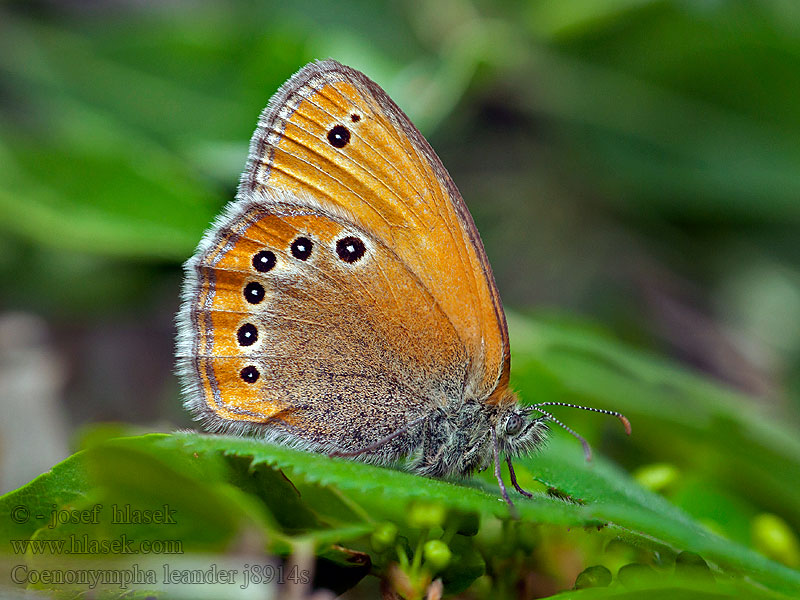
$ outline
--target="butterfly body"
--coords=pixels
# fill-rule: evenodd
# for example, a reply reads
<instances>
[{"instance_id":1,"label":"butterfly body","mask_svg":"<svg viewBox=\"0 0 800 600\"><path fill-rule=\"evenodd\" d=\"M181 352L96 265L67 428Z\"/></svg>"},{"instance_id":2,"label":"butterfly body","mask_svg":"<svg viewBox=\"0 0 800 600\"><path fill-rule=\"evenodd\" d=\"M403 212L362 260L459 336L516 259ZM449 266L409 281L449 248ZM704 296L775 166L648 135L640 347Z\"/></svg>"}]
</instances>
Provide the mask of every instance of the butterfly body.
<instances>
[{"instance_id":1,"label":"butterfly body","mask_svg":"<svg viewBox=\"0 0 800 600\"><path fill-rule=\"evenodd\" d=\"M306 450L351 456L380 465L405 459L411 470L428 476L465 475L494 463L499 482L499 454L509 459L541 445L547 431L544 417L532 419L508 389L509 347L505 318L491 270L475 225L456 187L428 143L383 90L359 72L330 60L309 64L282 86L259 119L237 196L205 234L194 256L186 264L182 306L178 316L177 360L187 408L211 431L253 435Z\"/></svg>"}]
</instances>

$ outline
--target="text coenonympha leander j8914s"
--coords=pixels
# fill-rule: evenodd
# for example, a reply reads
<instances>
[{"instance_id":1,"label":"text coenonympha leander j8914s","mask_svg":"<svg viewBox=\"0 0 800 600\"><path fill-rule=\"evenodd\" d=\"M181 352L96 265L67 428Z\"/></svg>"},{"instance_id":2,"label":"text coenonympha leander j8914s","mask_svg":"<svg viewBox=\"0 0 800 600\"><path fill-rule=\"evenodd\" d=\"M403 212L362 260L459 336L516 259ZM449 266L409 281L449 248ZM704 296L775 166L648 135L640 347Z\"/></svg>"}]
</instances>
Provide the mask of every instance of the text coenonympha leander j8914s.
<instances>
[{"instance_id":1,"label":"text coenonympha leander j8914s","mask_svg":"<svg viewBox=\"0 0 800 600\"><path fill-rule=\"evenodd\" d=\"M528 496L516 483L511 458L533 451L546 438L548 422L562 424L543 408L556 402L523 406L509 389L509 342L504 312L481 239L459 191L427 141L384 91L362 73L331 60L308 64L280 88L260 117L236 197L202 239L193 257L187 262L177 347L178 366L189 411L211 431L254 435L271 442L383 464L404 460L411 471L428 476L464 475L493 465L503 497L511 504L501 476L501 456L506 460L515 489ZM616 412L588 409L618 416L630 431L627 419Z\"/></svg>"}]
</instances>

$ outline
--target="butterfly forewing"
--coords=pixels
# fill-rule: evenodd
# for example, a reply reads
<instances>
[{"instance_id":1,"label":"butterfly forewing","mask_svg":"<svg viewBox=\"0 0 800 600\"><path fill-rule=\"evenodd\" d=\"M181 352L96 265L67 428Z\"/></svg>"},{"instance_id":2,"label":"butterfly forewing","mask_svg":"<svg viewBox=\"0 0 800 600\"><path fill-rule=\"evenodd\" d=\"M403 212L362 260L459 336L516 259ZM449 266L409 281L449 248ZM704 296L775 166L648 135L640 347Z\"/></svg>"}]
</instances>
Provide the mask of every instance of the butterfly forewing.
<instances>
[{"instance_id":1,"label":"butterfly forewing","mask_svg":"<svg viewBox=\"0 0 800 600\"><path fill-rule=\"evenodd\" d=\"M265 189L284 189L296 193L300 204L344 215L386 247L415 276L454 327L469 356L471 367L469 396L484 401L508 375L508 343L503 312L480 238L461 198L443 166L423 137L384 92L364 75L332 61L309 64L284 85L262 115L252 141L248 168L242 179L240 199ZM379 302L377 309L393 320L404 318Z\"/></svg>"}]
</instances>

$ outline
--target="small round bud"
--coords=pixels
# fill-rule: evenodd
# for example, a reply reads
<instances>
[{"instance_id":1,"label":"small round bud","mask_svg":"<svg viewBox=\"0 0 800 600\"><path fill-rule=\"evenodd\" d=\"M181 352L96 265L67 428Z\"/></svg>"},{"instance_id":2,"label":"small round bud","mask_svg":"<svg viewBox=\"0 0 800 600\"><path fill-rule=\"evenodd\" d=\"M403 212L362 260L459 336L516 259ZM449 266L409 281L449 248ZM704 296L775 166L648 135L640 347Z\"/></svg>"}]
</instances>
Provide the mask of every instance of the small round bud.
<instances>
[{"instance_id":1,"label":"small round bud","mask_svg":"<svg viewBox=\"0 0 800 600\"><path fill-rule=\"evenodd\" d=\"M439 571L445 568L450 562L452 554L448 546L442 540L434 539L426 542L423 548L423 554L428 565L435 571Z\"/></svg>"},{"instance_id":2,"label":"small round bud","mask_svg":"<svg viewBox=\"0 0 800 600\"><path fill-rule=\"evenodd\" d=\"M386 522L378 525L371 535L371 544L374 550L378 552L381 552L391 547L394 543L397 535L398 529L396 525L390 522Z\"/></svg>"},{"instance_id":3,"label":"small round bud","mask_svg":"<svg viewBox=\"0 0 800 600\"><path fill-rule=\"evenodd\" d=\"M654 463L640 468L635 472L634 477L642 486L654 491L661 492L673 485L680 478L680 472L676 466L668 463Z\"/></svg>"},{"instance_id":4,"label":"small round bud","mask_svg":"<svg viewBox=\"0 0 800 600\"><path fill-rule=\"evenodd\" d=\"M444 506L440 504L427 504L419 503L412 506L408 516L408 522L411 527L425 529L442 526L444 524L446 513Z\"/></svg>"},{"instance_id":5,"label":"small round bud","mask_svg":"<svg viewBox=\"0 0 800 600\"><path fill-rule=\"evenodd\" d=\"M786 521L774 514L765 513L754 517L751 527L753 541L756 549L765 555L786 565L792 567L800 566L800 544L796 535Z\"/></svg>"}]
</instances>

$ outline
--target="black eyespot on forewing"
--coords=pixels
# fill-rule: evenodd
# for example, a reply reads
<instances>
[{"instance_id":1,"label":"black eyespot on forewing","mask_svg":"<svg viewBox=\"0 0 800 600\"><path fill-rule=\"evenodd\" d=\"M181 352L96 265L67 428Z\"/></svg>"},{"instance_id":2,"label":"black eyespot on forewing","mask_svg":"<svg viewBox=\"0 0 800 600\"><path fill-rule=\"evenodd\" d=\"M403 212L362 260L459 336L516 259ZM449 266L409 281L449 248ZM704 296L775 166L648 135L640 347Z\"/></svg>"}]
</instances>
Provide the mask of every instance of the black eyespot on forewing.
<instances>
[{"instance_id":1,"label":"black eyespot on forewing","mask_svg":"<svg viewBox=\"0 0 800 600\"><path fill-rule=\"evenodd\" d=\"M257 271L263 273L272 270L276 264L276 256L272 251L264 250L255 254L252 259L253 268Z\"/></svg>"},{"instance_id":2,"label":"black eyespot on forewing","mask_svg":"<svg viewBox=\"0 0 800 600\"><path fill-rule=\"evenodd\" d=\"M256 327L250 323L246 323L239 328L237 332L237 340L240 346L249 346L255 343L258 338L258 331Z\"/></svg>"},{"instance_id":3,"label":"black eyespot on forewing","mask_svg":"<svg viewBox=\"0 0 800 600\"><path fill-rule=\"evenodd\" d=\"M298 237L292 242L290 250L293 256L298 259L304 261L308 259L311 254L313 246L313 242L309 239L305 237Z\"/></svg>"},{"instance_id":4,"label":"black eyespot on forewing","mask_svg":"<svg viewBox=\"0 0 800 600\"><path fill-rule=\"evenodd\" d=\"M256 367L251 365L244 368L240 371L240 375L241 379L247 383L255 383L258 379L260 377L260 373Z\"/></svg>"},{"instance_id":5,"label":"black eyespot on forewing","mask_svg":"<svg viewBox=\"0 0 800 600\"><path fill-rule=\"evenodd\" d=\"M251 304L258 304L265 298L265 291L262 285L257 282L250 282L244 287L243 294L246 300Z\"/></svg>"},{"instance_id":6,"label":"black eyespot on forewing","mask_svg":"<svg viewBox=\"0 0 800 600\"><path fill-rule=\"evenodd\" d=\"M327 138L330 144L337 148L344 148L350 140L350 131L345 127L341 125L336 125L328 131Z\"/></svg>"},{"instance_id":7,"label":"black eyespot on forewing","mask_svg":"<svg viewBox=\"0 0 800 600\"><path fill-rule=\"evenodd\" d=\"M341 260L348 263L352 263L357 261L362 258L365 253L366 248L362 240L356 237L348 236L337 241L336 246L337 254Z\"/></svg>"}]
</instances>

